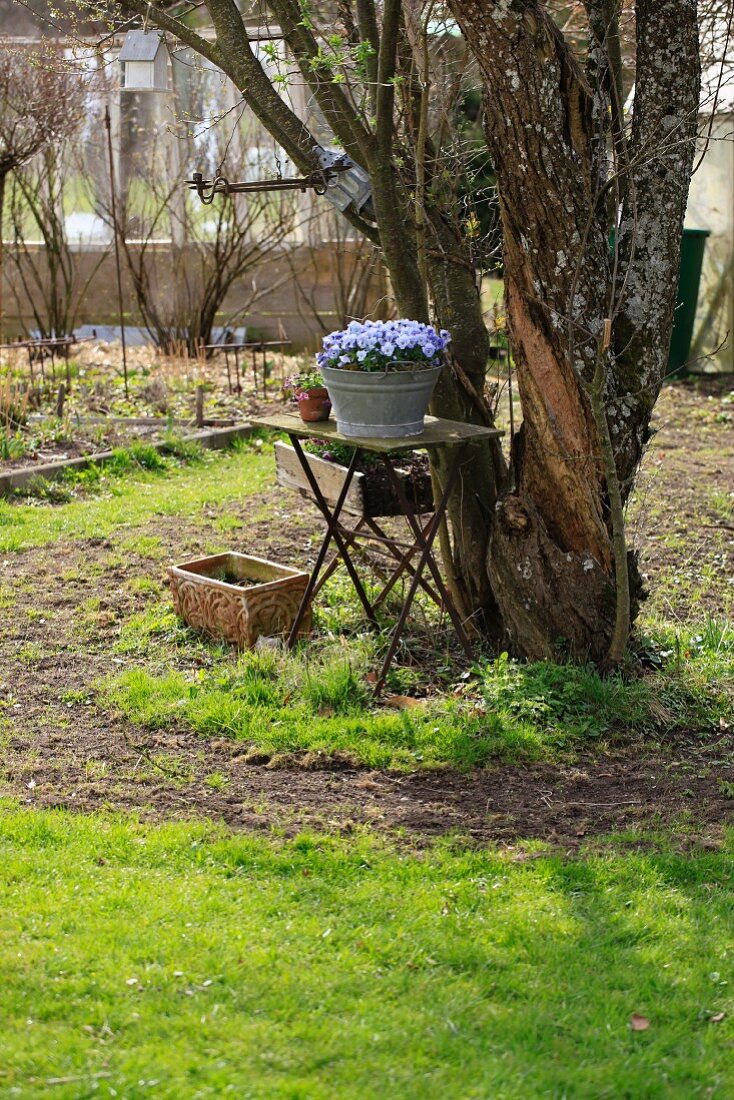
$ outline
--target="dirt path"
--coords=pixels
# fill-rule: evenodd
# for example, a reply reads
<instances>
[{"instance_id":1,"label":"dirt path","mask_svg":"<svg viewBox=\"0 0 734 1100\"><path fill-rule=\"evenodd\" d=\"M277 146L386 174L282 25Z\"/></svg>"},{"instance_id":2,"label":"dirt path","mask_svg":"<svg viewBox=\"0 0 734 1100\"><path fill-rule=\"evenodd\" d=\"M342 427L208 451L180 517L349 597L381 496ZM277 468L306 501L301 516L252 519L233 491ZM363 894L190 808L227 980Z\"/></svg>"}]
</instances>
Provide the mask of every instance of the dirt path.
<instances>
[{"instance_id":1,"label":"dirt path","mask_svg":"<svg viewBox=\"0 0 734 1100\"><path fill-rule=\"evenodd\" d=\"M207 816L241 828L325 826L344 830L366 824L426 837L453 832L505 843L532 836L567 847L612 830L653 829L665 824L699 828L714 844L722 825L734 818L734 802L721 794L732 775L720 746L692 735L657 746L631 746L607 756L587 754L566 765L503 766L468 776L448 772L395 775L361 771L334 761L298 762L289 769L243 759L248 747L227 741L204 741L184 729L154 734L131 727L106 711L95 696L94 682L140 660L113 652L123 624L161 598L167 560L197 553L222 536L222 519L241 520L245 528L232 530L230 542L278 560L309 560L318 529L313 513L270 489L234 510L205 509L197 522L159 515L111 540L64 542L7 556L0 563L0 739L3 762L0 791L34 805L135 810L147 817ZM659 419L661 430L646 460L645 478L652 486L637 504L638 542L652 586L654 612L683 620L690 615L731 614L734 603L734 529L728 511L734 486L734 405L724 401L725 389L712 399L678 387L664 396Z\"/></svg>"},{"instance_id":2,"label":"dirt path","mask_svg":"<svg viewBox=\"0 0 734 1100\"><path fill-rule=\"evenodd\" d=\"M5 790L30 805L92 810L137 810L142 817L171 820L202 815L237 828L280 828L292 833L306 826L347 831L363 824L429 838L452 832L478 840L506 843L534 837L567 848L609 832L657 830L665 826L692 829L714 844L734 815L734 803L721 794L722 767L716 747L700 747L694 738L674 740L662 752L636 751L602 757L583 755L569 765L502 766L471 775L437 772L396 775L360 770L325 761L322 766L281 768L245 761L246 746L226 741L204 742L185 732L149 734L103 718L90 707L65 730L49 730L47 722L31 718L23 733L14 737L5 775ZM214 773L223 787L213 790L207 781Z\"/></svg>"}]
</instances>

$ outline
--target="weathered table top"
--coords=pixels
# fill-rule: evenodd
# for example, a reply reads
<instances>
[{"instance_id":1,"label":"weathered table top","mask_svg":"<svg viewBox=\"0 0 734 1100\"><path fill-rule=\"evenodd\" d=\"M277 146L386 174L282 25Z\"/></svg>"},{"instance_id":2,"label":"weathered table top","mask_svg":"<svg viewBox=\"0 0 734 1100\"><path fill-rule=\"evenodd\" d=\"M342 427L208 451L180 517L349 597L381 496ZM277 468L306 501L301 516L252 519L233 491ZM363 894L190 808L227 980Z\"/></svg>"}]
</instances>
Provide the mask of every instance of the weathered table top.
<instances>
[{"instance_id":1,"label":"weathered table top","mask_svg":"<svg viewBox=\"0 0 734 1100\"><path fill-rule=\"evenodd\" d=\"M504 432L493 428L427 416L423 433L419 435L392 438L384 437L376 438L348 437L337 431L335 419L310 423L304 422L298 414L293 412L284 412L268 416L252 418L251 424L305 438L318 438L377 452L386 453L409 449L427 449L448 444L466 444L483 439L502 436Z\"/></svg>"}]
</instances>

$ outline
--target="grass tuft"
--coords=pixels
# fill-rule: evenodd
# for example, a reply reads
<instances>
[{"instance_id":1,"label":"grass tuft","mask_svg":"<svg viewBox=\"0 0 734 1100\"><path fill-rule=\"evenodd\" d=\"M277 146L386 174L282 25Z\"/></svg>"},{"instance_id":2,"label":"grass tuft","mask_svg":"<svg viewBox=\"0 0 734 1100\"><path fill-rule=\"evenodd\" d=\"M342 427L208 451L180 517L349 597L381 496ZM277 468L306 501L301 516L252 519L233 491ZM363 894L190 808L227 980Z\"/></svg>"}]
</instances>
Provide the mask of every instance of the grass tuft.
<instances>
[{"instance_id":1,"label":"grass tuft","mask_svg":"<svg viewBox=\"0 0 734 1100\"><path fill-rule=\"evenodd\" d=\"M370 698L366 682L355 671L350 661L344 657L321 662L316 669L309 668L302 680L302 697L314 714L325 714L351 715L359 713L366 709Z\"/></svg>"},{"instance_id":2,"label":"grass tuft","mask_svg":"<svg viewBox=\"0 0 734 1100\"><path fill-rule=\"evenodd\" d=\"M365 672L377 664L380 642L365 637L304 647L295 655L281 650L248 651L233 661L225 651L209 647L210 665L189 676L179 670L160 673L131 669L106 682L103 693L130 720L154 729L184 724L206 738L226 736L245 741L262 754L346 754L367 766L402 769L450 766L465 770L501 761L552 759L589 743L664 738L678 730L691 730L703 737L734 721L734 649L728 624L708 622L672 649L659 648L661 667L641 675L601 677L593 666L514 661L506 656L476 666L472 679L399 710L373 700ZM162 603L131 618L122 630L117 652L148 652L155 636L185 659L199 642L177 622L171 611Z\"/></svg>"}]
</instances>

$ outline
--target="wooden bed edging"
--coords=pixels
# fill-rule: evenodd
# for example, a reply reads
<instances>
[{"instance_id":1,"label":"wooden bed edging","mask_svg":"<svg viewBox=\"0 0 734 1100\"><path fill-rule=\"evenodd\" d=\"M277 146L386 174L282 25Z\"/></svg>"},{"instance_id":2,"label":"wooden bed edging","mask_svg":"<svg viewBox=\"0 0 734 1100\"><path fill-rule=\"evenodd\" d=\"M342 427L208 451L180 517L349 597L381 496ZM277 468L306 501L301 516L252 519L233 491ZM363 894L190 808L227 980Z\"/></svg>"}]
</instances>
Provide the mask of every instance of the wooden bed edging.
<instances>
[{"instance_id":1,"label":"wooden bed edging","mask_svg":"<svg viewBox=\"0 0 734 1100\"><path fill-rule=\"evenodd\" d=\"M110 450L91 455L57 461L31 467L23 467L0 474L0 497L11 495L15 490L24 488L38 480L54 480L61 476L67 469L82 469L92 465L103 465L112 460L121 448L116 451ZM243 424L239 426L200 431L180 438L183 443L196 443L206 449L225 449L236 439L249 437L252 432L251 424ZM167 441L145 443L158 451L163 451L170 445Z\"/></svg>"}]
</instances>

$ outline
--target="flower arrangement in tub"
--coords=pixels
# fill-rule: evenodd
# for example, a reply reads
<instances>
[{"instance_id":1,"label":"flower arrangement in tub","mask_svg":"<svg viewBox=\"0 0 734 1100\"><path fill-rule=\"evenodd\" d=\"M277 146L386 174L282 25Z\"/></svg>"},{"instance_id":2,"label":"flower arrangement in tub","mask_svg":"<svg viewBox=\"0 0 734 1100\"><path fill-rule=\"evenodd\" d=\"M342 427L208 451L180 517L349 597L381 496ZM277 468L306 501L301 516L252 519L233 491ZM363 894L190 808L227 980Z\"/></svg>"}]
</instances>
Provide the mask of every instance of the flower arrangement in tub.
<instances>
[{"instance_id":1,"label":"flower arrangement in tub","mask_svg":"<svg viewBox=\"0 0 734 1100\"><path fill-rule=\"evenodd\" d=\"M451 339L447 330L437 331L433 326L412 320L403 319L391 321L351 321L346 329L329 334L323 340L322 350L317 356L318 367L353 371L384 372L389 370L422 369L441 365L443 355Z\"/></svg>"},{"instance_id":2,"label":"flower arrangement in tub","mask_svg":"<svg viewBox=\"0 0 734 1100\"><path fill-rule=\"evenodd\" d=\"M402 319L390 321L352 321L345 329L326 335L317 358L333 407L338 429L344 436L371 438L414 436L423 433L425 415L431 395L445 362L445 353L451 338L448 332L414 320Z\"/></svg>"}]
</instances>

